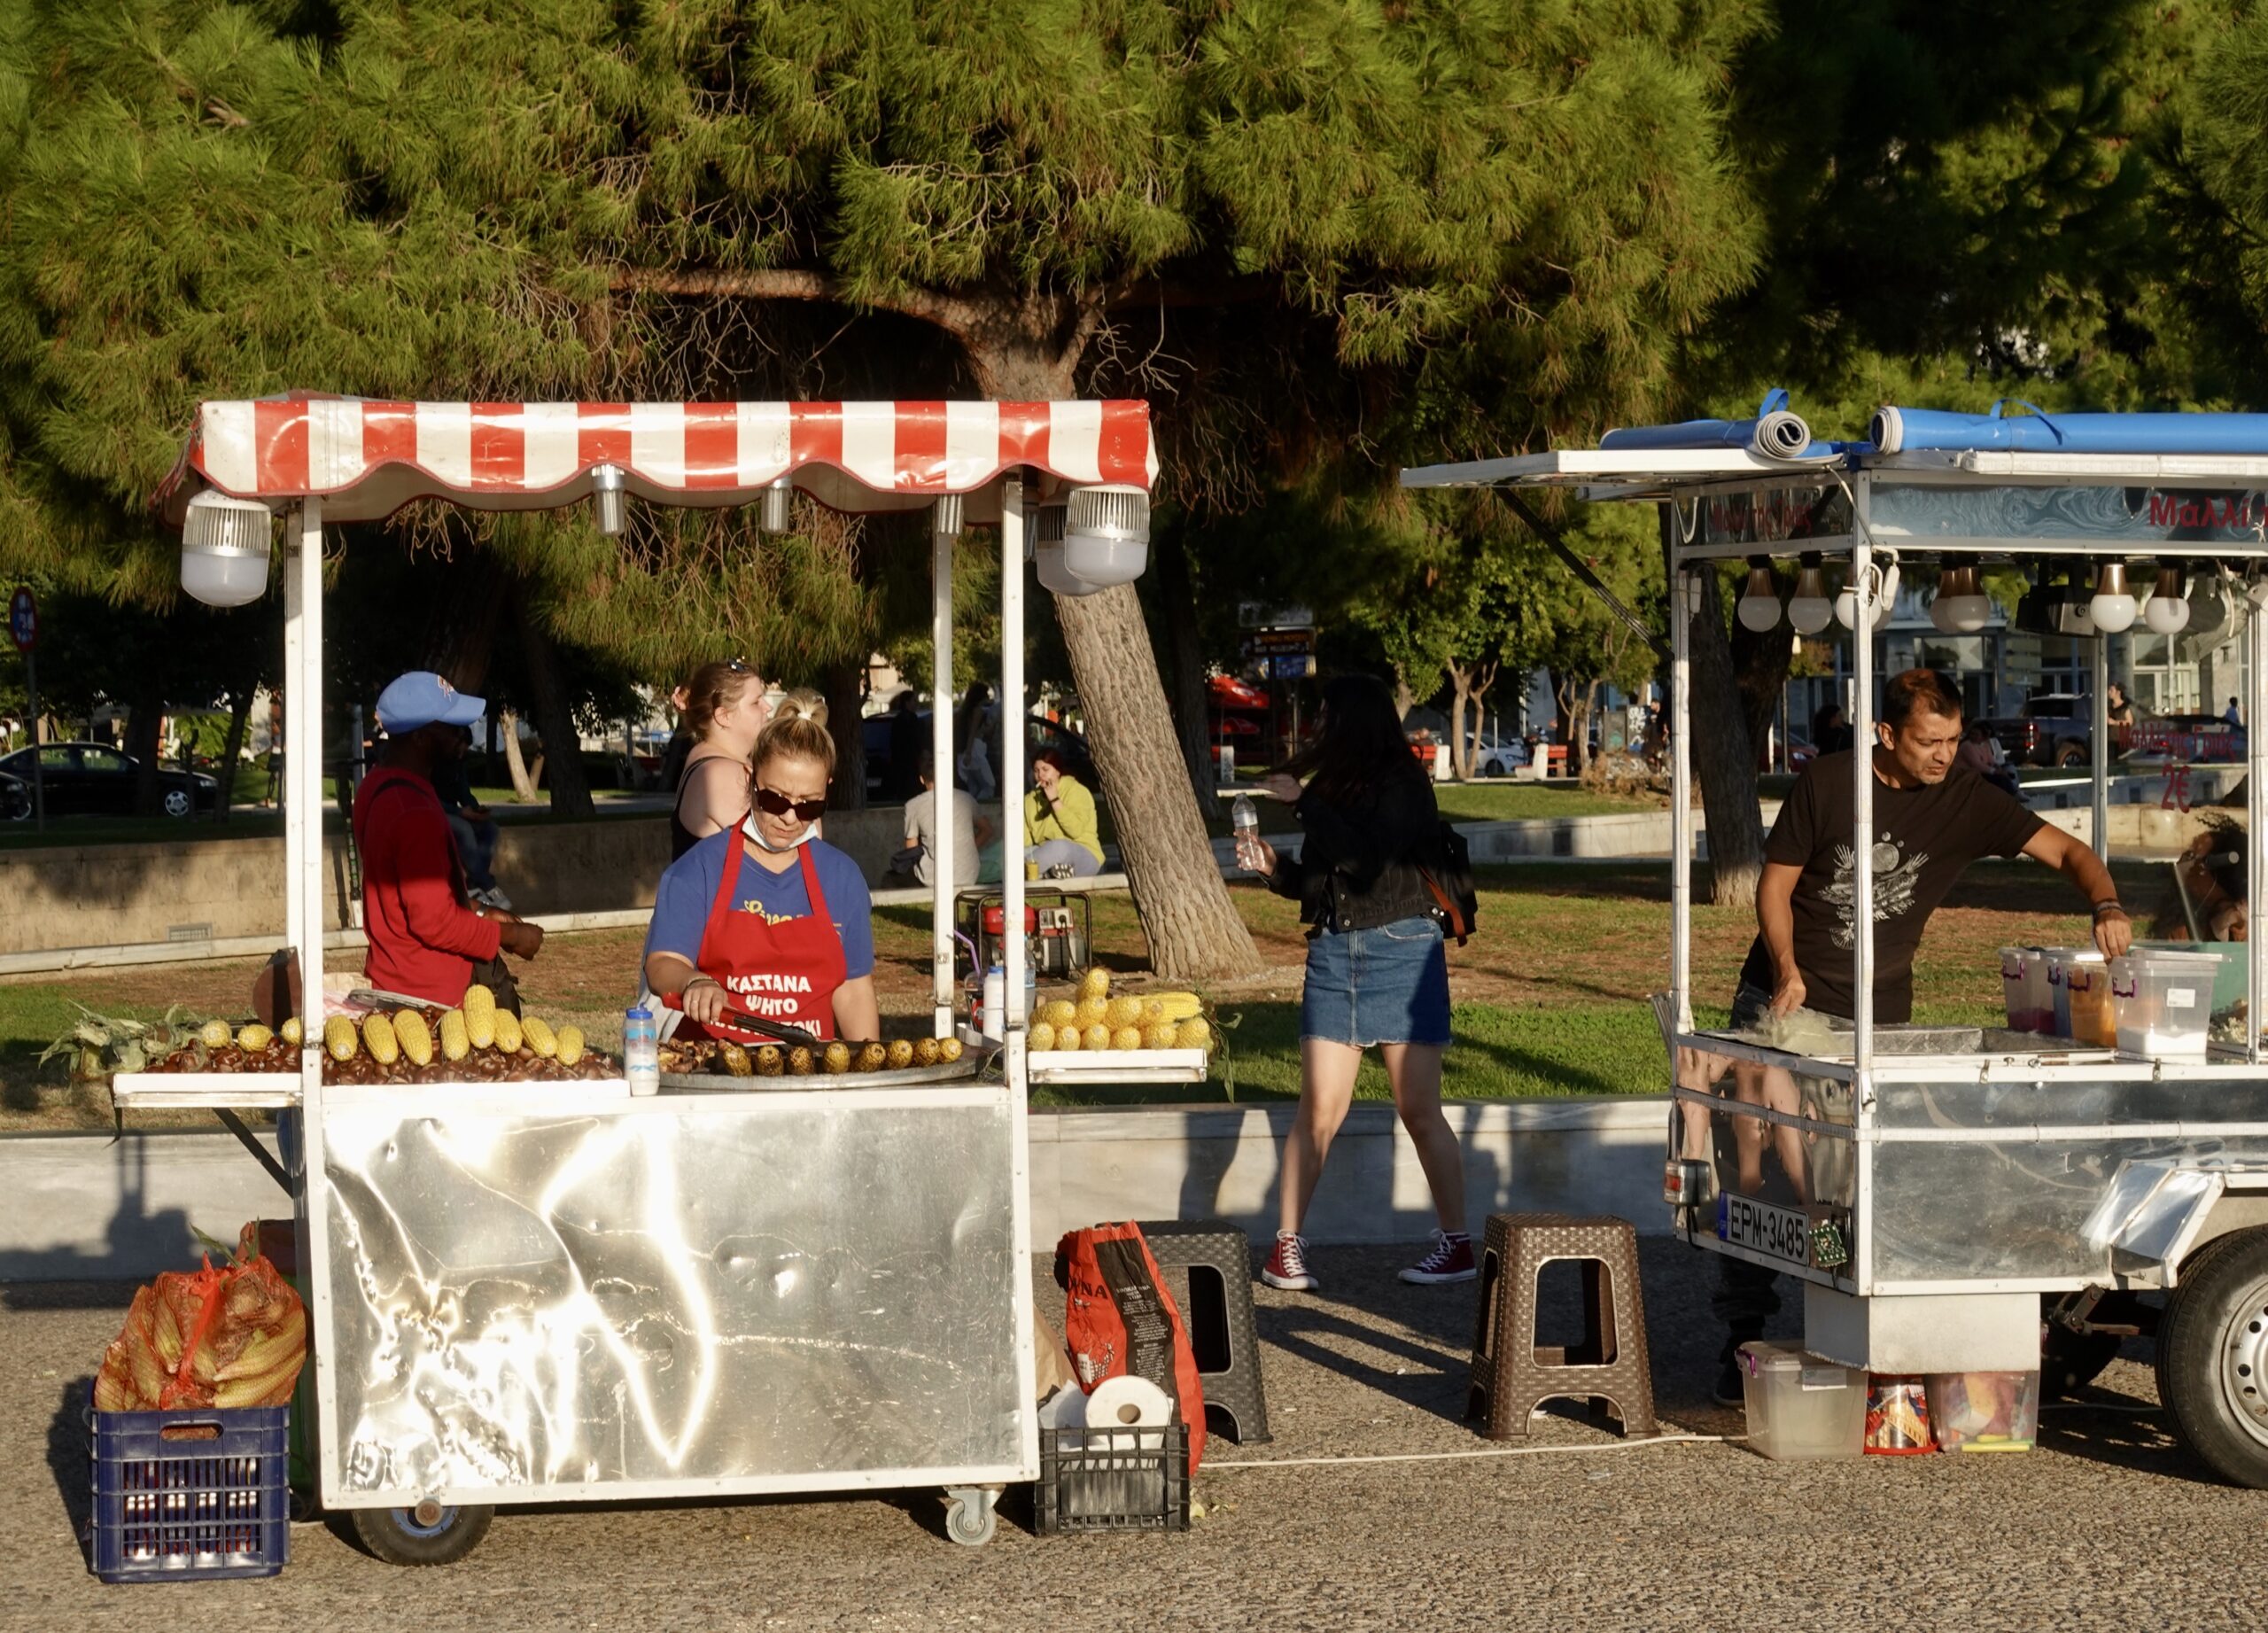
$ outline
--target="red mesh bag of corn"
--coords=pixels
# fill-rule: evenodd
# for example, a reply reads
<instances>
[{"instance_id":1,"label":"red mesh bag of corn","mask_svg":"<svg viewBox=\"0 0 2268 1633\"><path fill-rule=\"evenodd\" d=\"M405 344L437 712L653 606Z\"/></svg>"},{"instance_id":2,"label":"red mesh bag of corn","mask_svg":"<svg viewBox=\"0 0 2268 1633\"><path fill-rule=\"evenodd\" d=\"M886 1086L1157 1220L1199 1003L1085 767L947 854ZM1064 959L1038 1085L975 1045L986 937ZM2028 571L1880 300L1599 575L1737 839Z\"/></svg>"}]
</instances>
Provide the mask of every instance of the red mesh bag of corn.
<instances>
[{"instance_id":1,"label":"red mesh bag of corn","mask_svg":"<svg viewBox=\"0 0 2268 1633\"><path fill-rule=\"evenodd\" d=\"M290 1400L307 1352L305 1310L298 1295L258 1248L256 1225L246 1225L236 1253L217 1268L206 1258L197 1272L167 1272L137 1291L120 1335L107 1349L95 1384L94 1406L103 1411L187 1408L273 1406Z\"/></svg>"}]
</instances>

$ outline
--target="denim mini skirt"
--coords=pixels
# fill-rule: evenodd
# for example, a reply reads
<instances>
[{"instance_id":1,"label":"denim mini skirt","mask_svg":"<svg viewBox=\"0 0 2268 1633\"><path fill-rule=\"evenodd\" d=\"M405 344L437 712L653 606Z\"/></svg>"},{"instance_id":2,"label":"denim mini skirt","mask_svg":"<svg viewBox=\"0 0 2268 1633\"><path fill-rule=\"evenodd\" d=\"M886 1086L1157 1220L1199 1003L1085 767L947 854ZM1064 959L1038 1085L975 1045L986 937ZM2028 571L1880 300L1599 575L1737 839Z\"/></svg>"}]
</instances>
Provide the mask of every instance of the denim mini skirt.
<instances>
[{"instance_id":1,"label":"denim mini skirt","mask_svg":"<svg viewBox=\"0 0 2268 1633\"><path fill-rule=\"evenodd\" d=\"M1448 1044L1451 1031L1443 932L1434 918L1419 915L1370 929L1320 932L1309 939L1301 1006L1301 1036L1361 1047L1380 1043Z\"/></svg>"}]
</instances>

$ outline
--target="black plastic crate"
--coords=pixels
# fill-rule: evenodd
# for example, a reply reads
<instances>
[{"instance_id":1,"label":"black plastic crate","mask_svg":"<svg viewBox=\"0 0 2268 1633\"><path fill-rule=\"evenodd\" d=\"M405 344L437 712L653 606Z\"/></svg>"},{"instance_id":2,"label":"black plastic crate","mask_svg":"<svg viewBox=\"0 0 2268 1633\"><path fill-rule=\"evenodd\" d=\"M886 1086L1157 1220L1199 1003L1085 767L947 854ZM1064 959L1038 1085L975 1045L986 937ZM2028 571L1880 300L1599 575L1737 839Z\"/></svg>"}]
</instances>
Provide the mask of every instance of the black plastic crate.
<instances>
[{"instance_id":1,"label":"black plastic crate","mask_svg":"<svg viewBox=\"0 0 2268 1633\"><path fill-rule=\"evenodd\" d=\"M266 1576L278 1573L288 1559L288 1407L91 1412L92 1458L91 1568L105 1582L167 1582Z\"/></svg>"},{"instance_id":2,"label":"black plastic crate","mask_svg":"<svg viewBox=\"0 0 2268 1633\"><path fill-rule=\"evenodd\" d=\"M1040 1429L1041 1475L1032 1492L1036 1528L1043 1536L1086 1531L1188 1530L1190 1520L1187 1425L1177 1420L1161 1429Z\"/></svg>"}]
</instances>

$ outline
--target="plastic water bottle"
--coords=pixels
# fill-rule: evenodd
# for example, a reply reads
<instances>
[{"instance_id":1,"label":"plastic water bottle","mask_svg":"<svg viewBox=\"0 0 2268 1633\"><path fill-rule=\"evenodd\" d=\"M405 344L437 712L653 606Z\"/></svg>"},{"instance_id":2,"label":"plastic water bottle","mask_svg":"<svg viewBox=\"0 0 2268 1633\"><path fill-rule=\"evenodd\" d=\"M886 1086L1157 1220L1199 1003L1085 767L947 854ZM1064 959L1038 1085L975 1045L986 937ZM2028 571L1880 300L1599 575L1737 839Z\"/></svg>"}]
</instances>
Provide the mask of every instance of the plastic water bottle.
<instances>
[{"instance_id":1,"label":"plastic water bottle","mask_svg":"<svg viewBox=\"0 0 2268 1633\"><path fill-rule=\"evenodd\" d=\"M1247 794L1239 791L1231 805L1231 824L1238 865L1251 871L1257 871L1258 820L1256 809Z\"/></svg>"},{"instance_id":2,"label":"plastic water bottle","mask_svg":"<svg viewBox=\"0 0 2268 1633\"><path fill-rule=\"evenodd\" d=\"M625 1074L633 1095L648 1096L658 1094L660 1082L657 1033L653 1012L641 1004L630 1008L625 1014Z\"/></svg>"},{"instance_id":3,"label":"plastic water bottle","mask_svg":"<svg viewBox=\"0 0 2268 1633\"><path fill-rule=\"evenodd\" d=\"M1005 1004L1006 979L1003 966L995 964L989 968L983 983L981 1015L979 1025L982 1035L990 1040L999 1041L1005 1037Z\"/></svg>"}]
</instances>

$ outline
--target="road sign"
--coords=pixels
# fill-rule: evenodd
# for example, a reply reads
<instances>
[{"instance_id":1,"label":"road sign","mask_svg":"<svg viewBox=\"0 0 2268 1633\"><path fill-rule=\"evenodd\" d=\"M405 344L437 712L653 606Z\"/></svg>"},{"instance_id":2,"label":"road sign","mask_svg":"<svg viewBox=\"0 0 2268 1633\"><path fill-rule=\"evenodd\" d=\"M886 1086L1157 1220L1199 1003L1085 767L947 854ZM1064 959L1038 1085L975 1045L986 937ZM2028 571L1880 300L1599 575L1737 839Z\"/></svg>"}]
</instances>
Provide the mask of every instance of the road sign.
<instances>
[{"instance_id":1,"label":"road sign","mask_svg":"<svg viewBox=\"0 0 2268 1633\"><path fill-rule=\"evenodd\" d=\"M37 613L35 599L29 587L18 587L10 603L9 623L12 638L19 652L29 653L37 642Z\"/></svg>"},{"instance_id":2,"label":"road sign","mask_svg":"<svg viewBox=\"0 0 2268 1633\"><path fill-rule=\"evenodd\" d=\"M1246 634L1241 639L1242 654L1248 658L1265 658L1309 656L1315 650L1315 632L1308 627L1289 629L1268 629Z\"/></svg>"}]
</instances>

